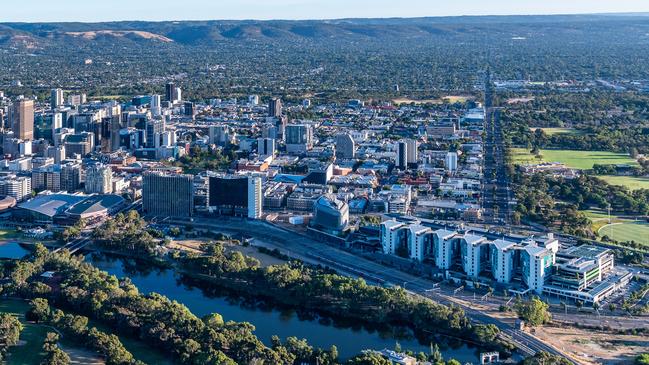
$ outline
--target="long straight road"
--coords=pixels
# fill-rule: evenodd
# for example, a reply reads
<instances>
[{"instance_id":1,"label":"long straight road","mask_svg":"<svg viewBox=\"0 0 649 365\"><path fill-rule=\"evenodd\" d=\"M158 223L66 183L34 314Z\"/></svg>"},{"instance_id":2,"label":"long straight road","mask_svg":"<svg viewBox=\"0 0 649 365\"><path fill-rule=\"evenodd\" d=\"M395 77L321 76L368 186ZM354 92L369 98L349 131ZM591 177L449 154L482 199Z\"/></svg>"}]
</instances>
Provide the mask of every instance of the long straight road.
<instances>
[{"instance_id":1,"label":"long straight road","mask_svg":"<svg viewBox=\"0 0 649 365\"><path fill-rule=\"evenodd\" d=\"M496 90L491 78L491 72L487 70L484 87L485 95L485 123L484 154L482 204L484 211L485 221L495 224L508 224L510 217L510 189L505 160L505 154L504 137L502 127L500 120L501 109L497 107L497 99Z\"/></svg>"},{"instance_id":2,"label":"long straight road","mask_svg":"<svg viewBox=\"0 0 649 365\"><path fill-rule=\"evenodd\" d=\"M496 224L508 224L510 216L510 188L506 166L504 140L502 128L500 121L500 109L491 107L486 109L485 122L484 161L483 204L486 217Z\"/></svg>"},{"instance_id":3,"label":"long straight road","mask_svg":"<svg viewBox=\"0 0 649 365\"><path fill-rule=\"evenodd\" d=\"M510 341L524 353L531 354L540 351L544 351L570 359L566 354L548 345L531 335L515 328L513 320L506 320L494 317L471 307L463 302L455 301L451 296L433 291L437 283L391 268L358 256L344 250L321 243L303 235L263 222L251 221L240 219L209 219L197 218L192 222L171 220L167 223L187 225L197 228L219 232L243 234L258 239L292 257L311 263L328 266L346 275L364 278L368 281L381 284L389 283L405 287L410 293L428 298L442 304L460 306L470 318L477 323L497 325L504 337Z\"/></svg>"}]
</instances>

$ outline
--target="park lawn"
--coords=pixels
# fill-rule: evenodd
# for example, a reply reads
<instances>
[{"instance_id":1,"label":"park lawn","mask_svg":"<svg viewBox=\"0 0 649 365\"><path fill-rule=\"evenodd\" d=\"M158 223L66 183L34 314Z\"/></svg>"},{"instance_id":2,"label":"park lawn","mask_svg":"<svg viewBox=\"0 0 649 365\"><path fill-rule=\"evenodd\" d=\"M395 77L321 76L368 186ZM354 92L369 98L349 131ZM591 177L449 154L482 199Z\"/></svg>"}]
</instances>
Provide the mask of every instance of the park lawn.
<instances>
[{"instance_id":1,"label":"park lawn","mask_svg":"<svg viewBox=\"0 0 649 365\"><path fill-rule=\"evenodd\" d=\"M642 177L626 176L611 176L605 175L601 176L595 176L607 182L608 184L613 185L625 186L630 190L649 189L649 178Z\"/></svg>"},{"instance_id":2,"label":"park lawn","mask_svg":"<svg viewBox=\"0 0 649 365\"><path fill-rule=\"evenodd\" d=\"M536 129L540 129L544 131L546 135L550 136L555 135L561 134L578 135L583 135L584 133L583 131L574 129L572 128L542 128L530 127L530 130L535 131Z\"/></svg>"},{"instance_id":3,"label":"park lawn","mask_svg":"<svg viewBox=\"0 0 649 365\"><path fill-rule=\"evenodd\" d=\"M594 164L611 165L638 165L628 154L600 151L557 150L541 150L542 161L539 161L529 150L522 148L512 148L512 155L514 164L536 164L540 162L557 162L562 163L571 168L578 169L592 169Z\"/></svg>"},{"instance_id":4,"label":"park lawn","mask_svg":"<svg viewBox=\"0 0 649 365\"><path fill-rule=\"evenodd\" d=\"M594 209L590 209L581 211L586 217L594 221L595 220L608 219L608 213L604 210L593 208Z\"/></svg>"},{"instance_id":5,"label":"park lawn","mask_svg":"<svg viewBox=\"0 0 649 365\"><path fill-rule=\"evenodd\" d=\"M634 241L641 244L649 246L649 223L642 221L626 221L625 223L608 225L601 227L598 232L600 237L607 236L612 239L621 242Z\"/></svg>"}]
</instances>

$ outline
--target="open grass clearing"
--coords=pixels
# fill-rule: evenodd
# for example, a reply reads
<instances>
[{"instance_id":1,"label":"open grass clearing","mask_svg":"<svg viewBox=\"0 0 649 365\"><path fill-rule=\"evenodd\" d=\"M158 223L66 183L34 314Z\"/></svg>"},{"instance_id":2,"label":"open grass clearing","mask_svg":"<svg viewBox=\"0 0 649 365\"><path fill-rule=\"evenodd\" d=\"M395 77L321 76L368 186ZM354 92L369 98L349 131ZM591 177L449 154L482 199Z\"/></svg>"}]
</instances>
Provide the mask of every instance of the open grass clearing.
<instances>
[{"instance_id":1,"label":"open grass clearing","mask_svg":"<svg viewBox=\"0 0 649 365\"><path fill-rule=\"evenodd\" d=\"M602 151L555 150L541 150L540 154L542 158L540 160L533 155L530 150L523 148L512 148L512 160L516 164L537 164L543 162L555 162L562 163L571 168L578 169L592 169L593 165L597 164L606 165L629 165L634 166L638 163L627 154Z\"/></svg>"},{"instance_id":2,"label":"open grass clearing","mask_svg":"<svg viewBox=\"0 0 649 365\"><path fill-rule=\"evenodd\" d=\"M546 128L530 127L530 130L533 131L540 129L544 131L546 135L550 136L562 134L567 135L584 135L583 131L571 128Z\"/></svg>"},{"instance_id":3,"label":"open grass clearing","mask_svg":"<svg viewBox=\"0 0 649 365\"><path fill-rule=\"evenodd\" d=\"M404 104L413 104L413 103L418 105L421 104L442 104L443 102L442 100L438 99L419 99L401 98L397 98L392 100L393 103L397 105Z\"/></svg>"},{"instance_id":4,"label":"open grass clearing","mask_svg":"<svg viewBox=\"0 0 649 365\"><path fill-rule=\"evenodd\" d=\"M601 176L595 176L601 179L612 185L625 186L630 190L649 189L649 178L644 177L624 176L614 176L605 175Z\"/></svg>"}]
</instances>

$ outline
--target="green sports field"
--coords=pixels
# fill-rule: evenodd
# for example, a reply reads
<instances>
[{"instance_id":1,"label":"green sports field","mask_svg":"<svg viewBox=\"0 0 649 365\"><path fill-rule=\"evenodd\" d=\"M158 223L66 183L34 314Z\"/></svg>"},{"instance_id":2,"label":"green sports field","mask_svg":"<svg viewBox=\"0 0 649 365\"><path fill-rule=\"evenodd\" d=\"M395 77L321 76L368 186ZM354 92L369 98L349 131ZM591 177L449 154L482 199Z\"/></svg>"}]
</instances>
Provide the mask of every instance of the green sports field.
<instances>
[{"instance_id":1,"label":"green sports field","mask_svg":"<svg viewBox=\"0 0 649 365\"><path fill-rule=\"evenodd\" d=\"M628 221L628 222L603 226L599 230L599 236L607 236L614 240L621 242L634 241L645 245L649 245L649 223L640 221Z\"/></svg>"},{"instance_id":2,"label":"green sports field","mask_svg":"<svg viewBox=\"0 0 649 365\"><path fill-rule=\"evenodd\" d=\"M596 176L603 180L612 185L626 186L629 190L649 189L649 178L638 177L630 176Z\"/></svg>"},{"instance_id":3,"label":"green sports field","mask_svg":"<svg viewBox=\"0 0 649 365\"><path fill-rule=\"evenodd\" d=\"M515 164L536 164L540 162L556 162L563 163L570 168L579 169L591 169L594 164L616 164L637 165L636 161L626 154L601 151L587 151L565 150L541 150L540 153L543 159L539 160L527 149L521 148L512 148L512 159Z\"/></svg>"}]
</instances>

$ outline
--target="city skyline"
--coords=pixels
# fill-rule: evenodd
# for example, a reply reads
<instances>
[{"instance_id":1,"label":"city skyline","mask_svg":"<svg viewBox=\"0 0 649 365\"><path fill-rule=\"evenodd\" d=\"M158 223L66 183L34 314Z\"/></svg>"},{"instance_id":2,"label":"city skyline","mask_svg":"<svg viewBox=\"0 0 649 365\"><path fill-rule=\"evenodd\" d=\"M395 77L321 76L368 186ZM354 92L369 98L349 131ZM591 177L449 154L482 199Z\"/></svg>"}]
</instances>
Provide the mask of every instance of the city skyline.
<instances>
[{"instance_id":1,"label":"city skyline","mask_svg":"<svg viewBox=\"0 0 649 365\"><path fill-rule=\"evenodd\" d=\"M178 20L230 20L253 19L263 20L282 19L292 20L354 18L419 17L496 15L525 15L605 13L620 13L649 12L649 3L639 0L598 1L578 0L569 2L552 0L542 2L525 0L497 0L486 3L473 0L460 0L442 5L423 0L408 0L397 2L390 0L365 1L321 0L275 0L271 1L251 0L226 0L215 3L202 0L189 0L182 2L162 1L156 8L147 4L130 2L123 0L87 3L81 9L77 0L63 0L55 3L42 0L26 0L21 7L11 7L4 9L0 22L92 22L134 20L153 21Z\"/></svg>"}]
</instances>

